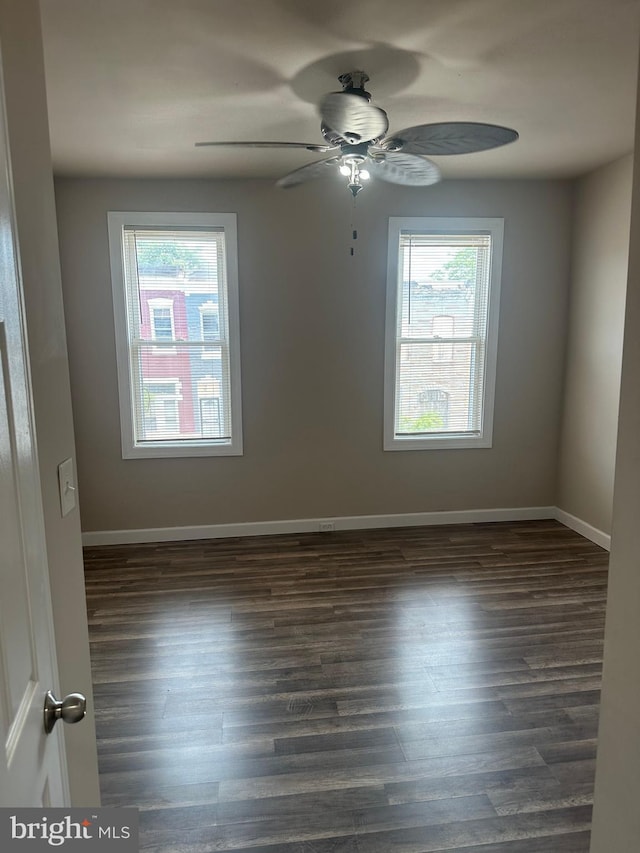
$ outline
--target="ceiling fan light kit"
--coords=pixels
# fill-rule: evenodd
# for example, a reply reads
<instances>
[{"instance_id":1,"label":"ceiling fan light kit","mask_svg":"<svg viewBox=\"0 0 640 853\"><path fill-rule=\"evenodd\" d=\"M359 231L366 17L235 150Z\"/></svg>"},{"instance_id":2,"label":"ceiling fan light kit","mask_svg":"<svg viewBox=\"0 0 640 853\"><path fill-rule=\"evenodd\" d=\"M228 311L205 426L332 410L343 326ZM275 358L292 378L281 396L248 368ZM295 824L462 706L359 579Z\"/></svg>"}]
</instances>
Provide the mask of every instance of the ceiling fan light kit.
<instances>
[{"instance_id":1,"label":"ceiling fan light kit","mask_svg":"<svg viewBox=\"0 0 640 853\"><path fill-rule=\"evenodd\" d=\"M326 144L287 142L199 142L197 146L220 146L282 148L303 148L311 151L336 155L302 166L277 181L278 187L289 188L337 170L347 178L347 186L354 199L363 188L363 181L373 178L406 186L429 186L441 180L440 169L427 157L471 153L488 150L516 141L519 135L515 130L497 125L472 122L447 122L418 125L387 135L389 124L386 112L371 103L371 96L364 87L370 77L363 71L351 71L337 77L343 90L327 94L320 102L321 132Z\"/></svg>"}]
</instances>

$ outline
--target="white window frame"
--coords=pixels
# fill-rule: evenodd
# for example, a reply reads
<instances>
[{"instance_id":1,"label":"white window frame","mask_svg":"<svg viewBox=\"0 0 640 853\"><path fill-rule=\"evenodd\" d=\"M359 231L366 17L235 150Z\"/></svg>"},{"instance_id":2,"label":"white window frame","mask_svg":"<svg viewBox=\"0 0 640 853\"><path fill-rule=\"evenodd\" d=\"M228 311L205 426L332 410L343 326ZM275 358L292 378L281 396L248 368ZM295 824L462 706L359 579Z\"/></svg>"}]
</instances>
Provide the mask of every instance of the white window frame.
<instances>
[{"instance_id":1,"label":"white window frame","mask_svg":"<svg viewBox=\"0 0 640 853\"><path fill-rule=\"evenodd\" d=\"M385 344L384 403L384 425L383 448L388 451L481 448L492 447L498 339L499 309L503 247L504 222L503 218L490 218L390 217L389 224ZM481 426L478 434L452 433L443 437L441 433L398 436L395 431L395 419L398 354L397 320L401 293L402 272L399 268L400 233L411 231L434 234L489 234L491 238L491 251L488 296L488 312L486 332L483 396L481 406Z\"/></svg>"},{"instance_id":2,"label":"white window frame","mask_svg":"<svg viewBox=\"0 0 640 853\"><path fill-rule=\"evenodd\" d=\"M237 216L232 213L205 213L135 212L109 211L108 224L119 394L122 450L123 458L166 458L175 457L234 456L243 454L241 395L237 236ZM152 228L209 228L224 229L227 296L226 307L226 322L230 385L230 397L231 437L222 439L199 438L146 442L136 442L134 424L134 396L130 352L123 236L125 227ZM218 316L222 328L223 317Z\"/></svg>"}]
</instances>

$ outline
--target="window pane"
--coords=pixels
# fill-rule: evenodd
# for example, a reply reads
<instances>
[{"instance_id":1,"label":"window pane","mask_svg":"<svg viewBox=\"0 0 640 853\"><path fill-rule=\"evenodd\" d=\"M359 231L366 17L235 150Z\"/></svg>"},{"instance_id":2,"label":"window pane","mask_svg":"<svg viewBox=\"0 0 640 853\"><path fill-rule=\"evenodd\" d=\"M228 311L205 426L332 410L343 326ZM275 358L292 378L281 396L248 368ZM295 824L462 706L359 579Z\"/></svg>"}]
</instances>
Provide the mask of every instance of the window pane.
<instances>
[{"instance_id":1,"label":"window pane","mask_svg":"<svg viewBox=\"0 0 640 853\"><path fill-rule=\"evenodd\" d=\"M405 343L400 346L399 356L396 410L396 431L400 434L479 431L480 427L478 407L474 405L473 383L478 355L477 344L463 343L452 345L452 360L442 365L438 357L438 349L443 344L431 343Z\"/></svg>"},{"instance_id":2,"label":"window pane","mask_svg":"<svg viewBox=\"0 0 640 853\"><path fill-rule=\"evenodd\" d=\"M490 246L490 237L484 237L481 245L460 245L460 238L441 236L429 238L425 235L402 234L401 238L400 255L403 288L401 301L402 337L432 337L434 317L448 316L453 320L456 337L467 337L483 333L486 327L486 299L488 283L488 265Z\"/></svg>"},{"instance_id":3,"label":"window pane","mask_svg":"<svg viewBox=\"0 0 640 853\"><path fill-rule=\"evenodd\" d=\"M132 316L138 316L138 335L140 340L170 340L187 341L220 340L220 311L226 311L224 247L224 232L215 232L135 229L125 233L125 243L131 252L137 286L130 300L138 299L139 309L132 303Z\"/></svg>"},{"instance_id":4,"label":"window pane","mask_svg":"<svg viewBox=\"0 0 640 853\"><path fill-rule=\"evenodd\" d=\"M203 359L204 344L191 344L173 348L166 355L155 343L151 345L144 343L137 346L137 386L134 401L136 409L136 441L141 442L211 438L216 439L228 438L231 433L230 397L224 376L228 360L222 345L207 345L206 350L216 350L216 358ZM168 372L172 378L166 379Z\"/></svg>"}]
</instances>

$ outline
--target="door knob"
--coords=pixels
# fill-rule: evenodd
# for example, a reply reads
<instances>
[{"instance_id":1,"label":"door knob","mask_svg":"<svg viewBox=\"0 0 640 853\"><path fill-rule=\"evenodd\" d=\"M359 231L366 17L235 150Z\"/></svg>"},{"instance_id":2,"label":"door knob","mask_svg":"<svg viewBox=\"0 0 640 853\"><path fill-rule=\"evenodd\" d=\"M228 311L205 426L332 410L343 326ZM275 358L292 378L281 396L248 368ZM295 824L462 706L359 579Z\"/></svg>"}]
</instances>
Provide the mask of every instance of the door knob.
<instances>
[{"instance_id":1,"label":"door knob","mask_svg":"<svg viewBox=\"0 0 640 853\"><path fill-rule=\"evenodd\" d=\"M47 734L51 733L58 719L62 719L66 723L77 723L85 717L86 713L86 700L85 696L79 693L72 693L68 695L61 701L57 700L52 692L48 691L45 698L44 709L44 727Z\"/></svg>"}]
</instances>

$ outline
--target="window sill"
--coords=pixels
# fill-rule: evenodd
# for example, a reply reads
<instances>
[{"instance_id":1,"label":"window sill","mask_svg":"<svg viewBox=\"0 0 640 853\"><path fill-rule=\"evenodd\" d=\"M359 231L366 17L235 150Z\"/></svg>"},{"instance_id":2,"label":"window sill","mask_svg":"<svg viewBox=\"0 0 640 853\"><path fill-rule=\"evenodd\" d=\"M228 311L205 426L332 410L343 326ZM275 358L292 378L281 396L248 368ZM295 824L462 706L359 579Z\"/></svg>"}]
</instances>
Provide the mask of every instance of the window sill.
<instances>
[{"instance_id":1,"label":"window sill","mask_svg":"<svg viewBox=\"0 0 640 853\"><path fill-rule=\"evenodd\" d=\"M492 436L478 436L424 437L426 436L400 438L396 437L385 439L383 447L384 451L407 451L469 449L486 449L492 447Z\"/></svg>"},{"instance_id":2,"label":"window sill","mask_svg":"<svg viewBox=\"0 0 640 853\"><path fill-rule=\"evenodd\" d=\"M211 441L174 443L170 442L157 442L146 444L140 444L128 447L123 447L122 452L123 459L164 458L204 457L225 456L243 456L243 450L242 445L239 441L234 444L230 442L221 440L219 444Z\"/></svg>"}]
</instances>

